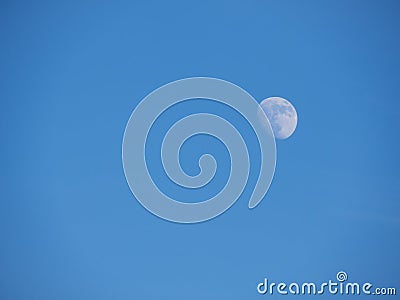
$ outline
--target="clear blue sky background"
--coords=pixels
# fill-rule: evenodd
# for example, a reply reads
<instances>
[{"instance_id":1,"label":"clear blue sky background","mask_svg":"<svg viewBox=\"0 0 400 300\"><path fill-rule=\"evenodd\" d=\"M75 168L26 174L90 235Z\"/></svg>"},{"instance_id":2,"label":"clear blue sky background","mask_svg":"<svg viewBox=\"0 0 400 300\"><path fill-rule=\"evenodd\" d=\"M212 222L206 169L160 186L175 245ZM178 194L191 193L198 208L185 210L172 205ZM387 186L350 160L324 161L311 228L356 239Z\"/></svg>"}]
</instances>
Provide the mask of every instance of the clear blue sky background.
<instances>
[{"instance_id":1,"label":"clear blue sky background","mask_svg":"<svg viewBox=\"0 0 400 300\"><path fill-rule=\"evenodd\" d=\"M337 272L344 269L352 281L370 281L376 286L400 286L400 173L399 144L400 112L399 94L400 68L400 5L398 1L253 1L238 1L3 1L0 5L0 118L1 137L0 176L0 299L59 299L259 299L255 287L265 276L274 281L324 281L335 278ZM283 96L294 104L299 115L299 126L291 139L277 142L278 158L274 181L264 201L254 210L247 210L248 190L228 212L211 221L194 225L179 225L162 220L147 212L134 198L125 181L121 160L121 147L124 128L132 110L145 95L166 82L192 76L210 76L228 80L243 87L259 101L270 96ZM225 160L224 148L211 141L210 147ZM194 171L193 156L187 172ZM188 149L188 157L196 151Z\"/></svg>"}]
</instances>

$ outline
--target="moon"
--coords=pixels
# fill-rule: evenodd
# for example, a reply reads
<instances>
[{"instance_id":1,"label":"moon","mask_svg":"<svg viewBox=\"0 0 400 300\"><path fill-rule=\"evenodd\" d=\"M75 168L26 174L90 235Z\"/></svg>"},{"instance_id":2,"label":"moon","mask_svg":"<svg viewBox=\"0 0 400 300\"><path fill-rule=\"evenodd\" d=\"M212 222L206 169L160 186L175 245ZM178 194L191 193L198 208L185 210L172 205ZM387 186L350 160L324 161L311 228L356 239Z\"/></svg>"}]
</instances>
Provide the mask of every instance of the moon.
<instances>
[{"instance_id":1,"label":"moon","mask_svg":"<svg viewBox=\"0 0 400 300\"><path fill-rule=\"evenodd\" d=\"M293 105L287 100L283 98L279 97L269 97L261 102L260 105L262 109L269 121L271 125L274 134L277 139L286 139L292 135L296 128L297 124L297 113Z\"/></svg>"}]
</instances>

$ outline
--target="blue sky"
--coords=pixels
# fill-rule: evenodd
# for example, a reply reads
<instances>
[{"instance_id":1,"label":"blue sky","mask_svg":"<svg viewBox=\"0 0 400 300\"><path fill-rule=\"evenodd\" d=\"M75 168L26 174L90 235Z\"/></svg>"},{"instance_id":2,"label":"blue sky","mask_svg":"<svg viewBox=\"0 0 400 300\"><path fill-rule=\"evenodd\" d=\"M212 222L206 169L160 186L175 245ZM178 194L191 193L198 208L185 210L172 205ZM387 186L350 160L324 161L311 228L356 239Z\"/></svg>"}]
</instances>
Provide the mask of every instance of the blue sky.
<instances>
[{"instance_id":1,"label":"blue sky","mask_svg":"<svg viewBox=\"0 0 400 300\"><path fill-rule=\"evenodd\" d=\"M400 7L396 1L309 1L173 1L136 3L131 1L3 1L0 5L0 126L1 130L0 273L0 299L257 299L256 286L265 276L275 281L322 281L333 279L338 271L345 270L353 281L369 281L378 286L399 286L400 211L399 134ZM162 220L147 212L134 198L125 181L121 159L122 136L130 113L143 97L156 88L171 81L191 76L207 76L225 79L241 86L259 101L271 96L284 96L296 106L299 119L297 131L287 140L277 142L277 166L274 180L264 201L254 210L247 210L249 187L231 209L212 221L194 225L181 225ZM224 149L214 140L210 145L224 160ZM187 154L196 156L196 141Z\"/></svg>"}]
</instances>

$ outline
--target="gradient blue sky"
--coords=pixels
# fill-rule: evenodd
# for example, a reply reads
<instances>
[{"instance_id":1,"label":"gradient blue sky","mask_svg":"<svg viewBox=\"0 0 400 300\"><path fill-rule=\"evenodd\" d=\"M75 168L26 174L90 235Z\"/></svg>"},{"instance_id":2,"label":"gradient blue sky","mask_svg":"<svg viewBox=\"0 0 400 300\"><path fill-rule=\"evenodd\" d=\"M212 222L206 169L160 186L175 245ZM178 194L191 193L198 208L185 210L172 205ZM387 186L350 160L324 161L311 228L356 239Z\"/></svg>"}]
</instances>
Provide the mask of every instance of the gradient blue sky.
<instances>
[{"instance_id":1,"label":"gradient blue sky","mask_svg":"<svg viewBox=\"0 0 400 300\"><path fill-rule=\"evenodd\" d=\"M0 5L0 119L1 137L0 176L0 299L49 299L259 299L255 287L265 276L274 281L325 281L334 278L338 271L345 270L353 281L369 281L378 286L394 286L400 289L400 174L399 143L400 113L399 93L400 73L400 4L396 1L253 1L244 1L72 1L2 1ZM277 142L278 156L276 174L267 196L257 209L247 210L248 189L230 210L214 220L196 225L179 225L162 220L150 214L135 200L125 181L121 160L121 147L124 128L132 110L145 95L166 82L193 76L218 77L240 85L260 101L269 96L283 96L295 104L299 117L298 127L291 139ZM219 143L209 143L224 158Z\"/></svg>"}]
</instances>

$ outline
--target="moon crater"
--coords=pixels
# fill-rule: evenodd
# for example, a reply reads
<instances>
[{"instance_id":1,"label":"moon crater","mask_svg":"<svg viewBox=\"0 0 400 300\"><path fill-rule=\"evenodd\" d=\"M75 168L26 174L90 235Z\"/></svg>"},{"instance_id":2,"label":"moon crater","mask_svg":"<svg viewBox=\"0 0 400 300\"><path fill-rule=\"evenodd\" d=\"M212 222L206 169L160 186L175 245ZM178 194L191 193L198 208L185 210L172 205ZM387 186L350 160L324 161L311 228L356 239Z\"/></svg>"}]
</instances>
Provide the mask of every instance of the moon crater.
<instances>
[{"instance_id":1,"label":"moon crater","mask_svg":"<svg viewBox=\"0 0 400 300\"><path fill-rule=\"evenodd\" d=\"M278 139L286 139L292 135L296 128L297 124L297 113L293 105L287 100L283 98L279 97L269 97L261 102L260 105L263 111L268 119L270 123L275 136Z\"/></svg>"}]
</instances>

